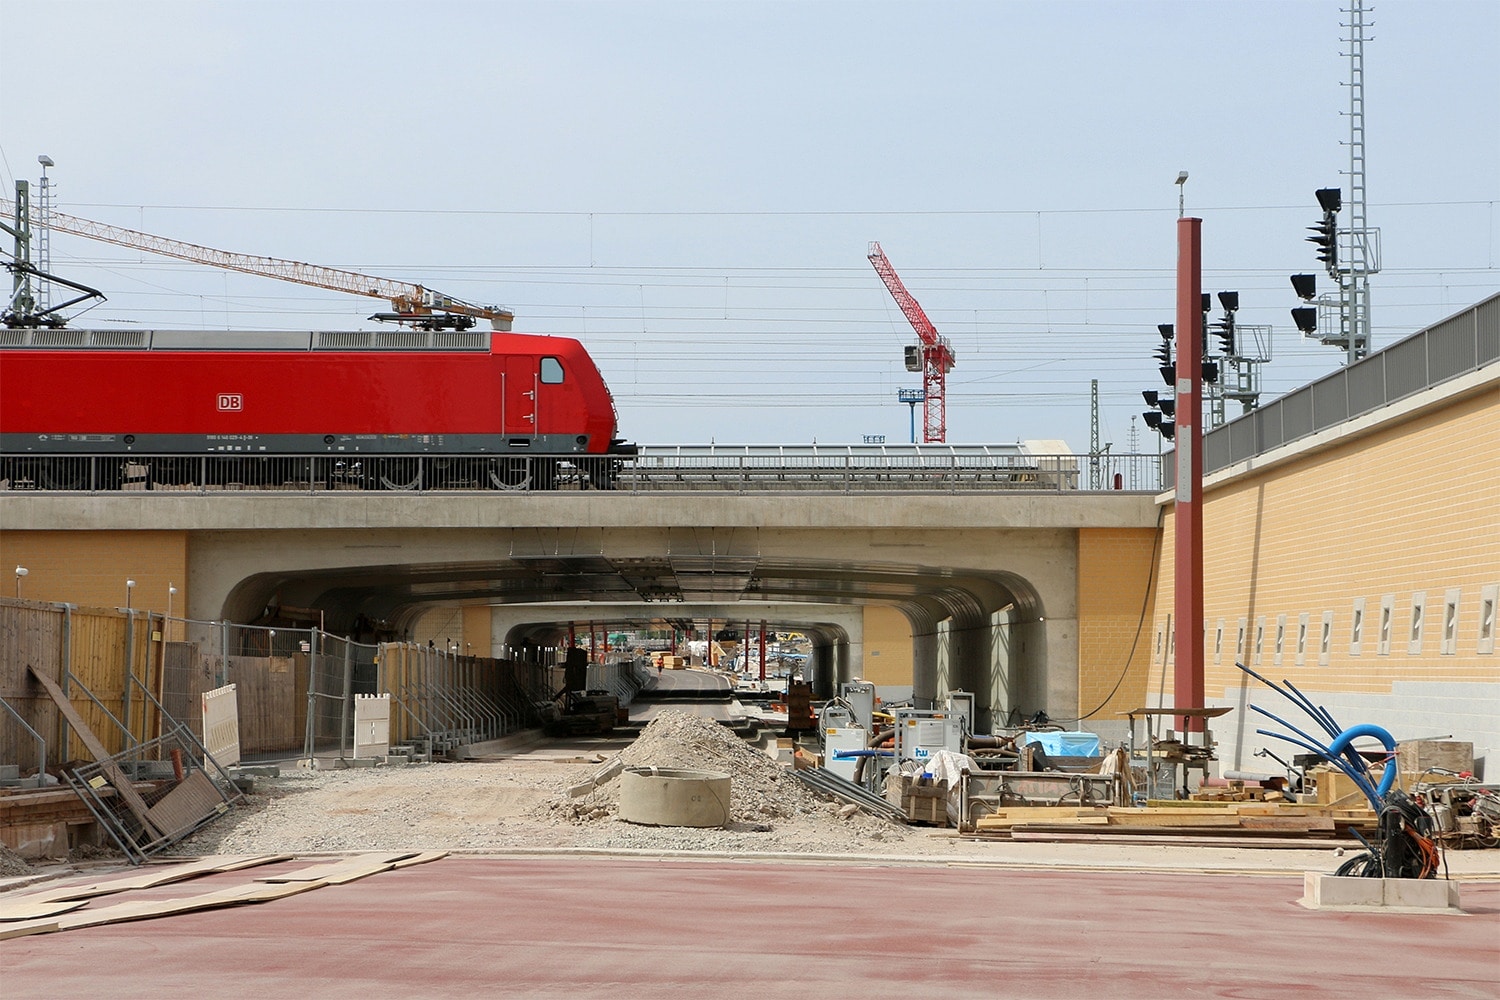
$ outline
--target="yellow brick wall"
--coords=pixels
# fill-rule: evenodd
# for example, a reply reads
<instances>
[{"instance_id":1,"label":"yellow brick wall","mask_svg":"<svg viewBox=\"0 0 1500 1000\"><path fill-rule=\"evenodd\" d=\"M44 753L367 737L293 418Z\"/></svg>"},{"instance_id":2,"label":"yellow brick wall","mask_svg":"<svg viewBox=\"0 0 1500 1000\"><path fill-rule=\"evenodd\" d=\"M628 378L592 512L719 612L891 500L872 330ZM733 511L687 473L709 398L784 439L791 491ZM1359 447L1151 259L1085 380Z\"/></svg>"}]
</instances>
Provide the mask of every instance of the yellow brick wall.
<instances>
[{"instance_id":1,"label":"yellow brick wall","mask_svg":"<svg viewBox=\"0 0 1500 1000\"><path fill-rule=\"evenodd\" d=\"M907 618L893 607L867 606L864 610L864 643L862 659L863 679L878 685L911 686L913 682L913 666L911 628Z\"/></svg>"},{"instance_id":2,"label":"yellow brick wall","mask_svg":"<svg viewBox=\"0 0 1500 1000\"><path fill-rule=\"evenodd\" d=\"M172 599L172 612L175 617L185 616L188 594L188 545L185 531L72 532L68 531L7 531L0 525L0 585L7 596L15 596L15 566L25 566L29 572L21 581L21 597L31 600L70 603L83 607L125 607L128 578L137 581L130 597L130 607L166 613L169 584L179 591Z\"/></svg>"},{"instance_id":3,"label":"yellow brick wall","mask_svg":"<svg viewBox=\"0 0 1500 1000\"><path fill-rule=\"evenodd\" d=\"M1145 704L1152 638L1150 593L1152 560L1157 546L1158 533L1152 529L1081 529L1078 534L1078 567L1077 594L1079 662L1079 714L1103 721L1119 721L1119 714Z\"/></svg>"},{"instance_id":4,"label":"yellow brick wall","mask_svg":"<svg viewBox=\"0 0 1500 1000\"><path fill-rule=\"evenodd\" d=\"M1246 619L1244 662L1271 678L1318 690L1386 693L1400 680L1431 683L1500 681L1500 653L1478 653L1480 597L1483 587L1500 584L1500 393L1481 395L1256 475L1247 475L1204 495L1205 687L1210 694L1241 684L1241 674L1233 665L1239 620ZM1152 630L1153 649L1172 609L1173 516L1167 509ZM1460 594L1455 654L1442 653L1445 594L1456 587ZM1413 594L1427 595L1421 653L1408 652ZM1381 602L1387 594L1394 599L1389 653L1378 652ZM1352 621L1358 599L1364 600L1365 616L1359 655L1350 653ZM1331 642L1322 664L1321 631L1324 612L1332 613ZM1264 644L1258 666L1254 646L1257 620L1265 618ZM1298 657L1299 621L1308 615L1307 649ZM1279 664L1275 652L1276 628L1285 615L1285 635ZM1215 656L1215 634L1223 619L1222 650ZM1155 655L1153 670L1160 670L1163 656Z\"/></svg>"}]
</instances>

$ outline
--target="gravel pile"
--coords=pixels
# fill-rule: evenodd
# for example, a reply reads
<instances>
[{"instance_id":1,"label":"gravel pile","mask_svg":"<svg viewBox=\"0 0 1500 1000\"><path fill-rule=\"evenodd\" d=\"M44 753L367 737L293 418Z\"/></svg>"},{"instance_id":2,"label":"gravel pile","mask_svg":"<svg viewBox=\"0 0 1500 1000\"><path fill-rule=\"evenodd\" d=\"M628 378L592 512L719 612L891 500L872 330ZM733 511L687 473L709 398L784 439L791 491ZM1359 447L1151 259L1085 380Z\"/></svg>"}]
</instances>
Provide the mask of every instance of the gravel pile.
<instances>
[{"instance_id":1,"label":"gravel pile","mask_svg":"<svg viewBox=\"0 0 1500 1000\"><path fill-rule=\"evenodd\" d=\"M810 791L790 770L747 745L743 740L710 719L680 711L662 712L641 731L636 741L617 755L625 768L650 767L698 769L727 773L731 780L731 822L757 824L820 812L825 801ZM568 819L598 819L617 810L619 782L616 778L582 799L556 804Z\"/></svg>"},{"instance_id":2,"label":"gravel pile","mask_svg":"<svg viewBox=\"0 0 1500 1000\"><path fill-rule=\"evenodd\" d=\"M0 844L0 877L20 876L29 874L32 870L27 861L3 844Z\"/></svg>"},{"instance_id":3,"label":"gravel pile","mask_svg":"<svg viewBox=\"0 0 1500 1000\"><path fill-rule=\"evenodd\" d=\"M527 754L503 759L320 771L285 769L278 778L255 778L255 788L242 805L172 849L176 855L278 852L301 853L365 850L513 850L585 848L684 851L790 852L824 854L929 852L924 837L906 827L846 809L811 792L791 772L716 723L680 712L664 712L618 755L624 765L697 768L727 772L731 777L731 822L724 830L641 826L617 820L618 780L606 782L585 796L571 798L567 791L600 771L598 759L560 761Z\"/></svg>"}]
</instances>

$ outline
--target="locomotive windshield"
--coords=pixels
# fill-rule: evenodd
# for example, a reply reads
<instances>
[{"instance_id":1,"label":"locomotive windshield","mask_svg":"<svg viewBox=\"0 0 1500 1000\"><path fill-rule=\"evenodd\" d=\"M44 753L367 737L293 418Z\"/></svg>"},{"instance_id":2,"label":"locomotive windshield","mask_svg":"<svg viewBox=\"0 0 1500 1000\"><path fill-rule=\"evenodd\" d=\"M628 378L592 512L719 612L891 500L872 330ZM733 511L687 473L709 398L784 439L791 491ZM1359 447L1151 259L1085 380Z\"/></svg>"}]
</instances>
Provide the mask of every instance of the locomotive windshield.
<instances>
[{"instance_id":1,"label":"locomotive windshield","mask_svg":"<svg viewBox=\"0 0 1500 1000\"><path fill-rule=\"evenodd\" d=\"M540 380L542 384L561 384L564 380L564 370L560 361L557 357L543 356L540 362Z\"/></svg>"}]
</instances>

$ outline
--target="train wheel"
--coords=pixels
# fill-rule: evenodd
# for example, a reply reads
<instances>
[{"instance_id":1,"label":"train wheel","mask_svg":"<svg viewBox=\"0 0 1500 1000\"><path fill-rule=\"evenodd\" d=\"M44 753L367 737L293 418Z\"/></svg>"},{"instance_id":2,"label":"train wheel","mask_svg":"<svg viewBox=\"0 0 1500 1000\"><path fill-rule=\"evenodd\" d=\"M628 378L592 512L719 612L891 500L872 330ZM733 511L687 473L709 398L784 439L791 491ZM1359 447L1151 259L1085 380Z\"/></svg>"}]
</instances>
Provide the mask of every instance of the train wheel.
<instances>
[{"instance_id":1,"label":"train wheel","mask_svg":"<svg viewBox=\"0 0 1500 1000\"><path fill-rule=\"evenodd\" d=\"M95 477L93 488L100 491L117 491L121 489L124 469L123 463L115 459L105 458L100 458L94 461Z\"/></svg>"},{"instance_id":2,"label":"train wheel","mask_svg":"<svg viewBox=\"0 0 1500 1000\"><path fill-rule=\"evenodd\" d=\"M534 459L532 490L553 490L557 488L559 468L556 460L546 459Z\"/></svg>"},{"instance_id":3,"label":"train wheel","mask_svg":"<svg viewBox=\"0 0 1500 1000\"><path fill-rule=\"evenodd\" d=\"M36 459L10 459L4 463L2 475L8 489L13 490L36 489Z\"/></svg>"},{"instance_id":4,"label":"train wheel","mask_svg":"<svg viewBox=\"0 0 1500 1000\"><path fill-rule=\"evenodd\" d=\"M376 481L379 487L387 490L406 491L419 489L422 481L422 473L420 460L415 458L388 458L378 460L376 467Z\"/></svg>"},{"instance_id":5,"label":"train wheel","mask_svg":"<svg viewBox=\"0 0 1500 1000\"><path fill-rule=\"evenodd\" d=\"M495 488L505 490L524 490L532 486L532 459L524 457L491 459L488 464L487 473L488 483Z\"/></svg>"},{"instance_id":6,"label":"train wheel","mask_svg":"<svg viewBox=\"0 0 1500 1000\"><path fill-rule=\"evenodd\" d=\"M52 490L77 490L86 488L88 481L88 460L84 458L56 458L41 461L37 474L37 481L41 488Z\"/></svg>"},{"instance_id":7,"label":"train wheel","mask_svg":"<svg viewBox=\"0 0 1500 1000\"><path fill-rule=\"evenodd\" d=\"M589 485L596 489L605 490L613 490L618 476L619 466L617 460L604 458L585 459L586 464L584 468Z\"/></svg>"},{"instance_id":8,"label":"train wheel","mask_svg":"<svg viewBox=\"0 0 1500 1000\"><path fill-rule=\"evenodd\" d=\"M189 458L158 458L151 461L149 482L156 484L177 486L191 483L196 480L200 464L197 460Z\"/></svg>"}]
</instances>

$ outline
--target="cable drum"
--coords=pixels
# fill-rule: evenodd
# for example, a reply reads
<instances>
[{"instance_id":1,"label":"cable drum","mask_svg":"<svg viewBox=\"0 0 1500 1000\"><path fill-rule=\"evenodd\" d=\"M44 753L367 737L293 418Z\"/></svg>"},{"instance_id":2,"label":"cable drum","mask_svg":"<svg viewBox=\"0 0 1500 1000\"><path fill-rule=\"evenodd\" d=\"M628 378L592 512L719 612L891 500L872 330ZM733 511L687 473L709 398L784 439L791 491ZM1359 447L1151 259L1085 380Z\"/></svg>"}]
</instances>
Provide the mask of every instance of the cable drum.
<instances>
[{"instance_id":1,"label":"cable drum","mask_svg":"<svg viewBox=\"0 0 1500 1000\"><path fill-rule=\"evenodd\" d=\"M621 820L644 825L694 827L725 827L729 823L731 780L729 773L708 770L648 767L628 768L622 773L617 816Z\"/></svg>"}]
</instances>

